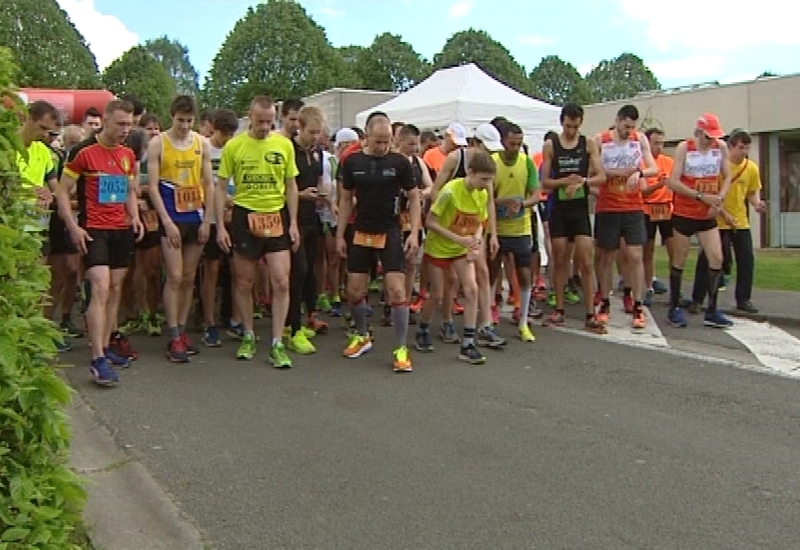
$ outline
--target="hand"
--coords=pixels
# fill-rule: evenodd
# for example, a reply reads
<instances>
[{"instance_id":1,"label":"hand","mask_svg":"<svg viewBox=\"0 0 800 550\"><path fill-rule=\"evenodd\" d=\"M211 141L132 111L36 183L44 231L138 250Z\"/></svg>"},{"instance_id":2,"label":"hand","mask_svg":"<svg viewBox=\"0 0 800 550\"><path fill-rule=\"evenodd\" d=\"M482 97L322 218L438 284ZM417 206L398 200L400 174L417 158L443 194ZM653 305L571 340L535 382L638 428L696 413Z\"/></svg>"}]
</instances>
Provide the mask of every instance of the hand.
<instances>
[{"instance_id":1,"label":"hand","mask_svg":"<svg viewBox=\"0 0 800 550\"><path fill-rule=\"evenodd\" d=\"M140 219L138 215L132 218L132 224L131 226L135 236L135 241L138 243L144 238L146 230Z\"/></svg>"},{"instance_id":2,"label":"hand","mask_svg":"<svg viewBox=\"0 0 800 550\"><path fill-rule=\"evenodd\" d=\"M77 248L81 255L86 255L88 251L87 242L93 240L86 230L74 223L69 229L70 238L74 246Z\"/></svg>"},{"instance_id":3,"label":"hand","mask_svg":"<svg viewBox=\"0 0 800 550\"><path fill-rule=\"evenodd\" d=\"M48 187L39 187L34 190L37 196L37 200L36 204L38 208L44 209L48 209L53 201L53 195L51 191Z\"/></svg>"},{"instance_id":4,"label":"hand","mask_svg":"<svg viewBox=\"0 0 800 550\"><path fill-rule=\"evenodd\" d=\"M299 197L307 199L316 199L318 196L318 191L316 187L309 187L298 192Z\"/></svg>"},{"instance_id":5,"label":"hand","mask_svg":"<svg viewBox=\"0 0 800 550\"><path fill-rule=\"evenodd\" d=\"M342 259L347 259L347 244L344 238L337 236L336 241L336 250L339 255Z\"/></svg>"},{"instance_id":6,"label":"hand","mask_svg":"<svg viewBox=\"0 0 800 550\"><path fill-rule=\"evenodd\" d=\"M728 226L731 227L735 227L735 223L736 221L734 217L728 212L724 210L720 209L719 213L725 221Z\"/></svg>"},{"instance_id":7,"label":"hand","mask_svg":"<svg viewBox=\"0 0 800 550\"><path fill-rule=\"evenodd\" d=\"M295 252L299 249L301 242L299 231L296 223L291 223L289 229L289 235L291 243L292 252Z\"/></svg>"},{"instance_id":8,"label":"hand","mask_svg":"<svg viewBox=\"0 0 800 550\"><path fill-rule=\"evenodd\" d=\"M477 248L481 242L472 235L467 236L459 237L458 244L470 250Z\"/></svg>"},{"instance_id":9,"label":"hand","mask_svg":"<svg viewBox=\"0 0 800 550\"><path fill-rule=\"evenodd\" d=\"M489 247L490 259L494 259L499 251L499 243L498 239L496 235L491 235L489 242Z\"/></svg>"},{"instance_id":10,"label":"hand","mask_svg":"<svg viewBox=\"0 0 800 550\"><path fill-rule=\"evenodd\" d=\"M209 239L210 233L210 223L202 222L198 231L198 243L203 245L207 243Z\"/></svg>"},{"instance_id":11,"label":"hand","mask_svg":"<svg viewBox=\"0 0 800 550\"><path fill-rule=\"evenodd\" d=\"M168 245L172 248L181 249L182 240L180 232L175 223L169 220L165 223L162 221L164 232L168 242Z\"/></svg>"},{"instance_id":12,"label":"hand","mask_svg":"<svg viewBox=\"0 0 800 550\"><path fill-rule=\"evenodd\" d=\"M637 189L641 189L642 183L641 185L639 174L637 169L633 174L629 175L627 179L627 187L629 191L636 191Z\"/></svg>"},{"instance_id":13,"label":"hand","mask_svg":"<svg viewBox=\"0 0 800 550\"><path fill-rule=\"evenodd\" d=\"M668 177L666 176L661 176L658 182L655 187L659 188L664 187L668 185Z\"/></svg>"},{"instance_id":14,"label":"hand","mask_svg":"<svg viewBox=\"0 0 800 550\"><path fill-rule=\"evenodd\" d=\"M409 260L413 259L417 253L419 246L417 235L417 232L411 232L406 240L404 244L405 257Z\"/></svg>"},{"instance_id":15,"label":"hand","mask_svg":"<svg viewBox=\"0 0 800 550\"><path fill-rule=\"evenodd\" d=\"M217 227L217 243L221 250L227 254L230 253L231 247L231 241L230 236L223 223Z\"/></svg>"},{"instance_id":16,"label":"hand","mask_svg":"<svg viewBox=\"0 0 800 550\"><path fill-rule=\"evenodd\" d=\"M567 179L568 179L567 186L582 185L583 183L584 177L578 174L570 174Z\"/></svg>"},{"instance_id":17,"label":"hand","mask_svg":"<svg viewBox=\"0 0 800 550\"><path fill-rule=\"evenodd\" d=\"M572 198L577 191L583 187L582 181L581 183L571 184L566 187L565 192L568 198Z\"/></svg>"},{"instance_id":18,"label":"hand","mask_svg":"<svg viewBox=\"0 0 800 550\"><path fill-rule=\"evenodd\" d=\"M761 199L755 207L756 212L761 213L765 212L767 209L767 203Z\"/></svg>"},{"instance_id":19,"label":"hand","mask_svg":"<svg viewBox=\"0 0 800 550\"><path fill-rule=\"evenodd\" d=\"M722 203L722 198L718 195L703 194L701 201L707 205L711 207L719 207Z\"/></svg>"}]
</instances>

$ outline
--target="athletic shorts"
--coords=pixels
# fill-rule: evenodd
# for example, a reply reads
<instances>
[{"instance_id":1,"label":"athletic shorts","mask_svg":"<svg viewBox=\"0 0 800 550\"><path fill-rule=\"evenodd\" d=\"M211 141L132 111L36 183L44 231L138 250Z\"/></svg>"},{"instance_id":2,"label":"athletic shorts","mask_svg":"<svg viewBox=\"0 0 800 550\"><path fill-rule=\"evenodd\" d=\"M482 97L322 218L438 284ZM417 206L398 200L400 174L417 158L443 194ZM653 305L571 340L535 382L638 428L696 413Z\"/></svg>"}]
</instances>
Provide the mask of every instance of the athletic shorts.
<instances>
[{"instance_id":1,"label":"athletic shorts","mask_svg":"<svg viewBox=\"0 0 800 550\"><path fill-rule=\"evenodd\" d=\"M685 236L690 237L699 233L711 230L717 227L717 223L715 218L699 220L675 215L673 213L672 220L672 226L673 230Z\"/></svg>"},{"instance_id":2,"label":"athletic shorts","mask_svg":"<svg viewBox=\"0 0 800 550\"><path fill-rule=\"evenodd\" d=\"M130 229L116 229L112 230L86 229L92 240L86 242L87 252L83 259L85 270L98 266L106 266L113 270L128 268L131 264L134 247L134 237Z\"/></svg>"},{"instance_id":3,"label":"athletic shorts","mask_svg":"<svg viewBox=\"0 0 800 550\"><path fill-rule=\"evenodd\" d=\"M174 222L180 233L182 244L198 244L199 229L202 223L198 222ZM159 235L162 237L166 237L165 229L163 224L159 224Z\"/></svg>"},{"instance_id":4,"label":"athletic shorts","mask_svg":"<svg viewBox=\"0 0 800 550\"><path fill-rule=\"evenodd\" d=\"M203 258L210 261L216 261L221 259L224 254L217 241L217 228L216 224L210 224L209 240L205 243L203 251Z\"/></svg>"},{"instance_id":5,"label":"athletic shorts","mask_svg":"<svg viewBox=\"0 0 800 550\"><path fill-rule=\"evenodd\" d=\"M257 260L267 254L291 250L291 241L289 235L290 220L288 210L285 206L280 212L282 219L284 231L282 236L265 238L257 237L250 232L248 220L248 215L251 211L240 206L234 204L230 229L230 236L234 250L243 257L250 260Z\"/></svg>"},{"instance_id":6,"label":"athletic shorts","mask_svg":"<svg viewBox=\"0 0 800 550\"><path fill-rule=\"evenodd\" d=\"M673 226L672 219L657 221L651 221L649 216L645 214L645 224L648 242L656 240L655 239L657 231L661 236L661 240L662 244L672 237L673 233Z\"/></svg>"},{"instance_id":7,"label":"athletic shorts","mask_svg":"<svg viewBox=\"0 0 800 550\"><path fill-rule=\"evenodd\" d=\"M647 236L645 229L644 215L642 211L632 212L598 212L595 216L595 240L598 246L605 250L617 250L620 245L620 240L624 239L626 245L638 246L645 244Z\"/></svg>"},{"instance_id":8,"label":"athletic shorts","mask_svg":"<svg viewBox=\"0 0 800 550\"><path fill-rule=\"evenodd\" d=\"M446 271L450 269L453 263L458 260L465 258L467 254L460 255L456 257L448 258L439 258L433 257L426 253L423 255L423 259L427 264L439 269Z\"/></svg>"},{"instance_id":9,"label":"athletic shorts","mask_svg":"<svg viewBox=\"0 0 800 550\"><path fill-rule=\"evenodd\" d=\"M386 242L383 249L378 249L357 245L351 239L348 243L347 269L348 273L369 274L376 259L380 260L384 273L398 272L405 273L404 243L400 227L393 227L386 232ZM355 234L355 230L353 230L353 240Z\"/></svg>"},{"instance_id":10,"label":"athletic shorts","mask_svg":"<svg viewBox=\"0 0 800 550\"><path fill-rule=\"evenodd\" d=\"M49 250L49 254L54 255L70 255L79 254L77 249L73 244L65 223L57 212L51 213L48 237L50 246Z\"/></svg>"},{"instance_id":11,"label":"athletic shorts","mask_svg":"<svg viewBox=\"0 0 800 550\"><path fill-rule=\"evenodd\" d=\"M591 223L587 209L565 208L556 208L551 211L549 226L551 239L562 238L567 238L570 242L574 242L575 237L581 236L592 237Z\"/></svg>"},{"instance_id":12,"label":"athletic shorts","mask_svg":"<svg viewBox=\"0 0 800 550\"><path fill-rule=\"evenodd\" d=\"M538 224L537 219L534 214L532 217L531 249L531 254L536 255L539 251L538 228Z\"/></svg>"},{"instance_id":13,"label":"athletic shorts","mask_svg":"<svg viewBox=\"0 0 800 550\"><path fill-rule=\"evenodd\" d=\"M545 200L538 203L537 202L537 206L542 223L546 223L550 221L551 215L551 209L549 201Z\"/></svg>"},{"instance_id":14,"label":"athletic shorts","mask_svg":"<svg viewBox=\"0 0 800 550\"><path fill-rule=\"evenodd\" d=\"M513 256L516 267L529 267L532 259L531 247L531 237L527 235L522 236L512 236L508 237L498 236L499 252L502 256L508 254Z\"/></svg>"}]
</instances>

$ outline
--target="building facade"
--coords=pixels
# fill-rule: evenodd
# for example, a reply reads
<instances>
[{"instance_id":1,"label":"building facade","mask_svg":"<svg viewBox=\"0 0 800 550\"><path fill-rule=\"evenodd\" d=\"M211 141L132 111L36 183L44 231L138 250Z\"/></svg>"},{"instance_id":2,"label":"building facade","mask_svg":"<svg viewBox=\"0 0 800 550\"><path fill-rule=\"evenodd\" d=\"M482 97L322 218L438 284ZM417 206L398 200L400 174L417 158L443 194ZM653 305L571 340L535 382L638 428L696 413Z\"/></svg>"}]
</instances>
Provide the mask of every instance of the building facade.
<instances>
[{"instance_id":1,"label":"building facade","mask_svg":"<svg viewBox=\"0 0 800 550\"><path fill-rule=\"evenodd\" d=\"M377 106L397 96L397 94L393 92L347 89L343 88L333 88L304 98L305 103L317 106L324 112L330 132L334 132L345 126L351 126L355 123L356 115L360 112Z\"/></svg>"},{"instance_id":2,"label":"building facade","mask_svg":"<svg viewBox=\"0 0 800 550\"><path fill-rule=\"evenodd\" d=\"M749 157L760 166L763 187L762 196L768 203L768 211L759 216L751 208L751 224L755 246L765 247L800 247L800 110L795 102L800 95L800 74L782 77L772 77L728 85L699 85L685 88L644 93L631 99L585 106L585 120L582 131L590 135L605 129L614 123L616 113L623 104L635 104L640 112L640 125L642 129L655 126L665 131L668 143L673 147L679 141L691 135L697 117L704 112L713 112L719 117L724 129L729 132L735 128L745 129L754 136Z\"/></svg>"}]
</instances>

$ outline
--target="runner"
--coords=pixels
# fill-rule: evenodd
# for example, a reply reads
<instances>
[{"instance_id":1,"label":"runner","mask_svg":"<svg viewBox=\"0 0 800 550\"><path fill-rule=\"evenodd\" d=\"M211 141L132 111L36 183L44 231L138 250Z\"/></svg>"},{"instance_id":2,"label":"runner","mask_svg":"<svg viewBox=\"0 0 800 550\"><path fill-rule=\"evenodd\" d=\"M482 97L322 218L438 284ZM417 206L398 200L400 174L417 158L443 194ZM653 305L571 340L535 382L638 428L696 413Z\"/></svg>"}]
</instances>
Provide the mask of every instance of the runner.
<instances>
[{"instance_id":1,"label":"runner","mask_svg":"<svg viewBox=\"0 0 800 550\"><path fill-rule=\"evenodd\" d=\"M186 333L185 326L192 307L195 285L195 276L200 258L210 233L210 221L204 210L205 201L213 209L214 187L209 142L191 130L194 123L196 108L194 98L182 94L173 100L170 110L172 125L170 129L151 139L147 149L148 169L148 193L154 208L159 214L161 240L166 276L163 293L163 299L169 336L166 355L171 362L187 363L190 355L198 354L199 350Z\"/></svg>"},{"instance_id":2,"label":"runner","mask_svg":"<svg viewBox=\"0 0 800 550\"><path fill-rule=\"evenodd\" d=\"M614 260L622 243L623 264L630 273L623 273L627 287L631 288L631 294L626 293L625 305L626 313L632 314L632 327L636 330L644 330L646 323L642 302L644 287L644 270L642 260L642 248L647 239L645 228L641 187L643 178L656 176L658 172L647 138L635 130L639 116L638 109L632 105L625 105L618 111L614 128L596 135L595 139L599 148L607 181L599 187L596 205L595 228L596 264L601 296L601 305L596 317L599 322L606 324L610 313L610 294L612 286Z\"/></svg>"},{"instance_id":3,"label":"runner","mask_svg":"<svg viewBox=\"0 0 800 550\"><path fill-rule=\"evenodd\" d=\"M646 292L643 302L645 306L651 306L654 294L666 292L666 287L655 277L654 259L656 231L660 232L662 245L666 247L670 263L672 266L672 209L673 195L668 184L668 179L672 171L673 161L671 157L663 154L664 132L657 128L652 128L644 132L650 144L652 154L659 172L657 176L647 179L647 187L642 189L644 204L645 222L647 230L647 241L643 251L644 277L644 283L650 285Z\"/></svg>"},{"instance_id":4,"label":"runner","mask_svg":"<svg viewBox=\"0 0 800 550\"><path fill-rule=\"evenodd\" d=\"M588 199L590 187L598 187L607 181L597 144L580 133L584 112L582 107L573 103L566 103L562 109L560 116L562 133L544 142L542 171L544 178L542 182L543 187L552 191L553 201L549 219L552 253L552 282L555 293L556 306L545 324L560 326L564 324L565 310L564 305L566 284L569 277L570 260L574 261L582 283L586 309L585 328L591 332L605 333L604 327L596 320L592 299L595 276L592 263L592 241ZM570 242L574 247L574 253L570 248ZM593 175L589 177L590 169Z\"/></svg>"},{"instance_id":5,"label":"runner","mask_svg":"<svg viewBox=\"0 0 800 550\"><path fill-rule=\"evenodd\" d=\"M497 167L489 152L475 151L470 156L466 177L455 179L445 185L438 194L427 220L430 233L425 244L425 258L428 264L431 287L431 299L426 302L420 314L420 325L415 337L415 349L424 352L434 351L429 328L437 304L441 298L445 279L451 268L455 269L465 297L464 326L458 359L473 364L483 364L487 360L475 346L479 288L476 276L475 265L485 247L482 243L485 223L488 219L489 194Z\"/></svg>"},{"instance_id":6,"label":"runner","mask_svg":"<svg viewBox=\"0 0 800 550\"><path fill-rule=\"evenodd\" d=\"M317 200L329 194L330 188L322 188L323 164L322 151L317 142L324 125L324 117L321 110L314 106L303 106L298 113L296 133L291 138L294 149L294 156L298 172L296 179L298 190L298 208L297 219L299 226L300 238L299 245L292 255L290 286L290 302L285 333L286 347L290 350L303 355L316 353L316 349L309 339L320 333L327 331L328 324L318 318L316 310L317 301L316 280L314 269L319 243L320 223L317 211ZM305 326L302 320L302 308L305 304L307 319Z\"/></svg>"},{"instance_id":7,"label":"runner","mask_svg":"<svg viewBox=\"0 0 800 550\"><path fill-rule=\"evenodd\" d=\"M85 275L91 286L92 296L86 313L92 356L90 367L91 378L95 383L105 386L116 384L120 379L109 363L124 367L129 365L128 359L109 352L108 348L117 317L121 288L133 246L131 228L138 239L143 237L144 229L139 220L135 171L136 159L133 151L122 145L131 129L133 116L133 106L126 101L114 100L106 105L101 130L82 142L70 151L57 192L58 211L66 224L73 243L83 256ZM73 218L69 195L76 186L79 208L79 222Z\"/></svg>"},{"instance_id":8,"label":"runner","mask_svg":"<svg viewBox=\"0 0 800 550\"><path fill-rule=\"evenodd\" d=\"M220 266L223 253L217 241L217 219L214 207L209 207L206 213L210 226L210 231L208 239L204 246L202 260L201 305L203 316L203 333L202 342L209 347L218 347L222 345L217 324L215 320L216 290L219 280ZM234 111L227 109L213 110L212 131L208 141L216 194L216 180L223 148L226 143L236 134L239 124L238 117Z\"/></svg>"},{"instance_id":9,"label":"runner","mask_svg":"<svg viewBox=\"0 0 800 550\"><path fill-rule=\"evenodd\" d=\"M253 284L258 275L258 261L265 256L272 288L272 336L269 360L276 368L289 368L293 365L281 341L289 307L289 289L291 254L301 244L297 222L298 192L295 178L298 174L292 142L280 133L273 131L276 109L273 100L266 96L257 96L251 102L248 115L250 123L249 130L231 139L224 147L217 175L217 187L216 206L218 219L224 219L228 179L233 179L234 188L230 230L223 226L217 227L217 240L224 253L233 250L232 264L235 275L234 311L253 312ZM250 360L256 355L256 339L253 329L252 315L244 314L242 318L243 336L237 352L237 359Z\"/></svg>"},{"instance_id":10,"label":"runner","mask_svg":"<svg viewBox=\"0 0 800 550\"><path fill-rule=\"evenodd\" d=\"M357 358L372 349L372 340L368 333L366 296L370 267L376 256L380 257L384 273L384 282L389 302L392 308L392 322L396 340L396 347L393 354L395 372L411 372L412 366L407 347L407 339L409 312L404 282L405 260L414 258L418 248L418 233L420 229L420 199L410 162L401 155L389 151L392 136L390 122L383 116L373 116L367 127L367 148L363 151L350 154L343 162L340 169L343 184L337 231L337 250L348 262L348 296L356 329L343 353L346 357ZM403 243L396 205L402 189L407 193L411 218L411 226L408 238ZM358 202L352 243L349 247L345 237L346 224L353 209L353 198Z\"/></svg>"},{"instance_id":11,"label":"runner","mask_svg":"<svg viewBox=\"0 0 800 550\"><path fill-rule=\"evenodd\" d=\"M676 149L669 184L674 193L673 227L674 231L673 261L670 272L670 307L668 319L673 326L686 328L687 324L680 302L683 269L690 246L690 237L696 236L708 260L708 302L704 320L706 327L725 328L734 325L716 306L723 258L720 235L716 219L731 184L728 148L721 139L724 134L717 116L707 112L697 119L693 137L680 143Z\"/></svg>"},{"instance_id":12,"label":"runner","mask_svg":"<svg viewBox=\"0 0 800 550\"><path fill-rule=\"evenodd\" d=\"M531 209L538 201L538 172L530 156L520 153L524 136L522 130L518 125L509 122L501 125L501 134L504 151L494 154L497 170L495 181L495 203L497 222L497 235L500 253L490 262L491 287L495 286L500 270L500 265L503 255L512 256L520 288L520 315L518 321L518 335L523 342L534 342L535 337L529 326L528 316L532 289L531 280Z\"/></svg>"},{"instance_id":13,"label":"runner","mask_svg":"<svg viewBox=\"0 0 800 550\"><path fill-rule=\"evenodd\" d=\"M445 133L445 137L439 146L429 149L423 154L423 159L428 166L438 174L442 169L442 167L448 155L460 147L468 147L467 134L466 130L462 124L455 122L449 125Z\"/></svg>"}]
</instances>

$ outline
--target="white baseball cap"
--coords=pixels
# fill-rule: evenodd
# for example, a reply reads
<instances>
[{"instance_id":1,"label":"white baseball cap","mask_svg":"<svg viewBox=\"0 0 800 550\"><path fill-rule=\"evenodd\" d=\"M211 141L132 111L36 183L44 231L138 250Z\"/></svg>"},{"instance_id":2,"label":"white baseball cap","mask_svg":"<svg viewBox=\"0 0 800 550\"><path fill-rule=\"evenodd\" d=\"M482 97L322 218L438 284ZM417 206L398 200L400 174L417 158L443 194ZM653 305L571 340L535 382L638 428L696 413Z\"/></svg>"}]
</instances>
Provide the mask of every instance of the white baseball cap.
<instances>
[{"instance_id":1,"label":"white baseball cap","mask_svg":"<svg viewBox=\"0 0 800 550\"><path fill-rule=\"evenodd\" d=\"M467 137L467 132L464 126L458 123L451 123L448 127L446 131L446 135L452 139L453 143L459 146L468 146Z\"/></svg>"},{"instance_id":2,"label":"white baseball cap","mask_svg":"<svg viewBox=\"0 0 800 550\"><path fill-rule=\"evenodd\" d=\"M476 128L474 137L478 140L491 152L496 152L503 151L504 147L501 142L501 137L499 132L496 127L488 123L483 123Z\"/></svg>"},{"instance_id":3,"label":"white baseball cap","mask_svg":"<svg viewBox=\"0 0 800 550\"><path fill-rule=\"evenodd\" d=\"M334 141L334 146L338 147L341 143L348 142L358 141L359 139L358 135L353 129L348 127L344 127L337 131Z\"/></svg>"}]
</instances>

